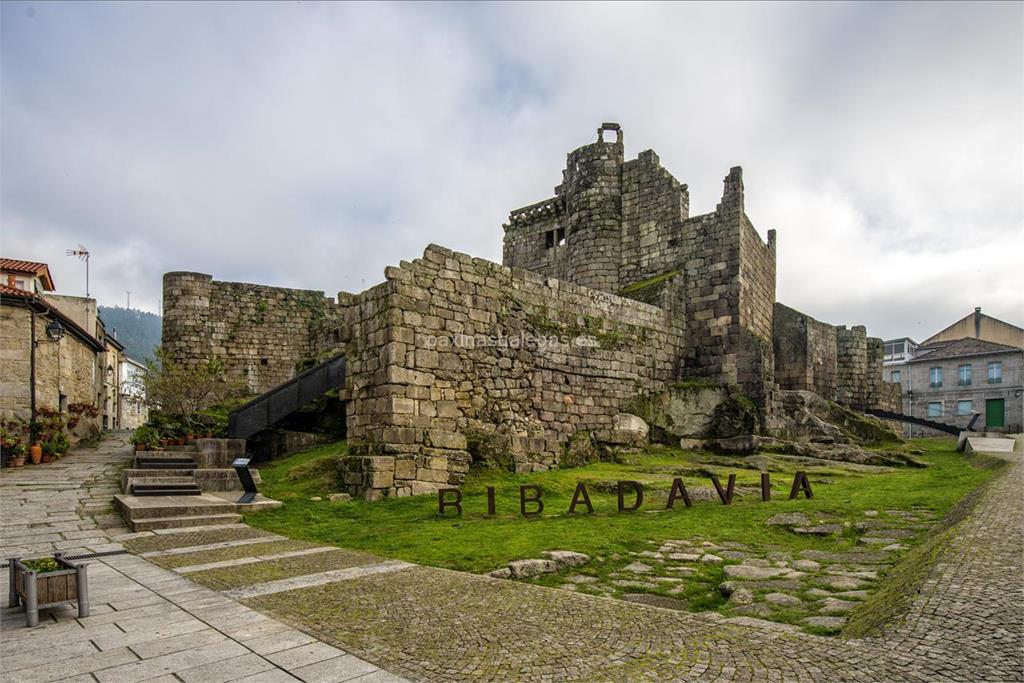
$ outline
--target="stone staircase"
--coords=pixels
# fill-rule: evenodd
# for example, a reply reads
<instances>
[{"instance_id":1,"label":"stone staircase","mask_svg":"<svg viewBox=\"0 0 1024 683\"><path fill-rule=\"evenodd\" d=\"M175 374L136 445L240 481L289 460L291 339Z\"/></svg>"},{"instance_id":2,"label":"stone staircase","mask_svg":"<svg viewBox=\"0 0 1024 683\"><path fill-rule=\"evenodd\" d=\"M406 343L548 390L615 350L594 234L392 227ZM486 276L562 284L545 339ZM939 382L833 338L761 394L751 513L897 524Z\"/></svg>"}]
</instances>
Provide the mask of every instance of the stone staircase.
<instances>
[{"instance_id":1,"label":"stone staircase","mask_svg":"<svg viewBox=\"0 0 1024 683\"><path fill-rule=\"evenodd\" d=\"M243 492L237 473L231 466L232 461L245 455L245 439L198 439L190 444L161 451L138 451L131 467L122 471L121 486L124 493L115 496L114 504L133 531L146 531L239 523L242 511L277 506L281 504L259 496L253 503L241 504L236 502ZM259 483L259 471L252 471L254 480Z\"/></svg>"}]
</instances>

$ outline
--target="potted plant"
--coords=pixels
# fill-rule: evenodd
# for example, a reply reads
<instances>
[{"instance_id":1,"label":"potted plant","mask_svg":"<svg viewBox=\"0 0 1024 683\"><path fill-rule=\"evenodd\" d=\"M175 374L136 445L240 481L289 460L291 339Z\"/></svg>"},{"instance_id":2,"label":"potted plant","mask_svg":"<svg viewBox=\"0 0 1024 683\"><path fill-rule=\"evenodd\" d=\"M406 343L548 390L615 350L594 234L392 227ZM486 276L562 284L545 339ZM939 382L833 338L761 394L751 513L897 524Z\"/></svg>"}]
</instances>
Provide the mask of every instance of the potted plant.
<instances>
[{"instance_id":1,"label":"potted plant","mask_svg":"<svg viewBox=\"0 0 1024 683\"><path fill-rule=\"evenodd\" d=\"M64 559L63 553L56 553L52 556L30 559L9 558L9 602L12 607L24 603L27 627L35 627L38 623L38 609L76 603L80 619L89 615L87 565L83 563L73 563Z\"/></svg>"},{"instance_id":2,"label":"potted plant","mask_svg":"<svg viewBox=\"0 0 1024 683\"><path fill-rule=\"evenodd\" d=\"M156 429L148 424L144 424L134 430L130 440L135 446L135 451L146 450L155 450L160 442L160 436Z\"/></svg>"},{"instance_id":3,"label":"potted plant","mask_svg":"<svg viewBox=\"0 0 1024 683\"><path fill-rule=\"evenodd\" d=\"M9 467L22 467L25 463L26 450L24 444L16 443L9 447L7 465Z\"/></svg>"}]
</instances>

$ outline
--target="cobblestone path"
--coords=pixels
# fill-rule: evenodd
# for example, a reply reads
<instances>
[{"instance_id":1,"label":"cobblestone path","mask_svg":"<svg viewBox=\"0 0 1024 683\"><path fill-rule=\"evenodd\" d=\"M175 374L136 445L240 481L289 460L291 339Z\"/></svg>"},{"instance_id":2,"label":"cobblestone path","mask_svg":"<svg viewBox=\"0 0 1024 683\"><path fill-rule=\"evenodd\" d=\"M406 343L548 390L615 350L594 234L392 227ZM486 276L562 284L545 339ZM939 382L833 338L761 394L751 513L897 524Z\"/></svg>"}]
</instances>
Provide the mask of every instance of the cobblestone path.
<instances>
[{"instance_id":1,"label":"cobblestone path","mask_svg":"<svg viewBox=\"0 0 1024 683\"><path fill-rule=\"evenodd\" d=\"M418 567L262 596L242 601L261 611L267 611L305 631L415 680L615 680L789 681L1024 681L1024 497L1024 464L1019 440L1012 464L986 490L971 514L950 532L952 539L928 574L909 610L884 636L858 640L813 636L767 621L663 610L621 601L427 567Z\"/></svg>"},{"instance_id":2,"label":"cobblestone path","mask_svg":"<svg viewBox=\"0 0 1024 683\"><path fill-rule=\"evenodd\" d=\"M40 626L26 629L23 609L7 607L8 591L2 590L4 608L0 612L0 679L26 682L53 681L126 683L145 680L160 683L216 683L224 681L275 683L282 681L385 683L402 681L366 661L327 644L138 556L123 554L88 560L91 614L80 619L71 607L40 610ZM96 449L77 449L56 463L0 471L0 552L3 558L37 556L57 550L73 553L116 551L131 543L160 554L199 542L227 547L261 541L289 542L242 525L223 528L129 534L111 508L119 473L132 454L123 436L109 436ZM9 568L0 573L6 589Z\"/></svg>"}]
</instances>

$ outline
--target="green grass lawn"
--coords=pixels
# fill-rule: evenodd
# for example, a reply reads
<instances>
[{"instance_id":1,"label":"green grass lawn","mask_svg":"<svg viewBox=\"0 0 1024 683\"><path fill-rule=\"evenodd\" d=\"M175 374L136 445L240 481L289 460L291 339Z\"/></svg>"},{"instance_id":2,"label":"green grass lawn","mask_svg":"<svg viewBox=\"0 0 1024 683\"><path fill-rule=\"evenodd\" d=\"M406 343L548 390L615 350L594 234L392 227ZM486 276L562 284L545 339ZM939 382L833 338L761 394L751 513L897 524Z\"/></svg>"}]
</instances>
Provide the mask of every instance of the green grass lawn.
<instances>
[{"instance_id":1,"label":"green grass lawn","mask_svg":"<svg viewBox=\"0 0 1024 683\"><path fill-rule=\"evenodd\" d=\"M279 509L246 515L246 523L293 538L324 543L418 563L474 572L493 570L514 559L537 557L543 550L568 549L599 557L629 555L670 539L702 539L781 548L794 552L806 549L843 551L857 546L857 536L851 531L829 538L798 536L783 528L766 526L765 520L778 513L801 511L816 520L847 521L862 519L864 510L916 510L931 518L941 517L966 495L988 479L996 467L989 459L969 459L956 452L952 439L924 439L903 446L928 467L881 470L832 464L825 466L797 465L792 459L768 454L739 459L668 448L622 457L622 462L593 464L585 467L521 475L486 470L471 473L464 487L462 518L438 515L436 495L391 499L373 503L357 500L329 503L327 495L340 489L336 481L335 461L346 449L343 441L272 462L260 468L263 494L286 503ZM698 500L688 509L679 500L673 510L664 510L671 479L680 476L690 490L712 487L707 475L714 472L724 485L729 474L735 474L744 494L727 507L716 500ZM645 487L645 505L634 513L617 513L614 485L618 479L641 481ZM545 512L537 518L519 516L519 487L522 483L542 486ZM814 490L814 499L786 500L795 469L806 469ZM577 481L586 482L596 514L567 512ZM765 466L772 474L772 502L759 502L759 466ZM488 518L485 489L488 485L497 488L497 515Z\"/></svg>"}]
</instances>

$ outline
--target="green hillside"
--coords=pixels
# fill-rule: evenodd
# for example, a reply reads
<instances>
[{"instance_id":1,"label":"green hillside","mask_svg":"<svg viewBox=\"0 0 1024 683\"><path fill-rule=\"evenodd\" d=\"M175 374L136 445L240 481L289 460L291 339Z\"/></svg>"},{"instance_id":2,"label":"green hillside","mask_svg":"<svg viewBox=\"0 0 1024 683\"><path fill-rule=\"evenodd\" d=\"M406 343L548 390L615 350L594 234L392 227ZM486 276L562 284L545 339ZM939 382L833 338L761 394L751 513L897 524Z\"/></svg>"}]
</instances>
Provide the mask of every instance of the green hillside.
<instances>
[{"instance_id":1,"label":"green hillside","mask_svg":"<svg viewBox=\"0 0 1024 683\"><path fill-rule=\"evenodd\" d=\"M134 359L144 362L153 359L155 348L160 345L162 332L162 318L155 314L144 311L116 306L112 307L99 306L99 314L108 332L112 334L116 329L116 339L125 346L125 352Z\"/></svg>"}]
</instances>

